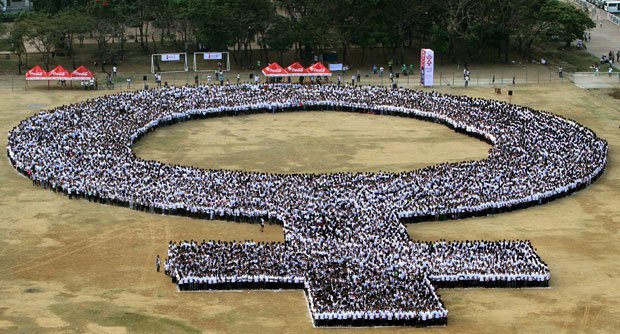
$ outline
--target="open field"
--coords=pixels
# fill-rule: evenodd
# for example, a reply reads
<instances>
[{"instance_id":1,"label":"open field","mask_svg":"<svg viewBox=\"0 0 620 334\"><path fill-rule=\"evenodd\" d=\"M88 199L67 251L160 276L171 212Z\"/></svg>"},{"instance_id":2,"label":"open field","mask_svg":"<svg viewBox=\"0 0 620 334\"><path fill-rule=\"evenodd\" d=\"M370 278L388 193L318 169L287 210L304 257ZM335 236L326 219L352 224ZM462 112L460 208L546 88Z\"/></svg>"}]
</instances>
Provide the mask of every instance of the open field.
<instances>
[{"instance_id":1,"label":"open field","mask_svg":"<svg viewBox=\"0 0 620 334\"><path fill-rule=\"evenodd\" d=\"M574 195L539 207L500 215L456 221L424 223L408 227L413 239L429 240L444 239L530 239L551 271L551 289L456 289L439 291L450 313L447 328L313 329L302 291L179 293L165 275L154 271L155 254L165 255L168 239L284 240L280 226L267 226L264 234L254 225L206 221L155 215L68 198L36 187L16 173L5 158L0 166L0 332L89 333L161 332L250 333L376 332L489 333L541 332L546 333L613 333L620 327L620 292L617 288L620 256L619 230L620 218L620 138L618 102L605 91L588 91L565 85L515 86L512 102L550 111L572 118L587 126L610 143L609 167L596 184ZM206 120L176 125L147 136L135 146L140 157L197 166L283 172L309 172L377 170L405 170L439 162L483 158L489 146L453 132L438 125L407 119L330 112L268 115ZM47 90L42 86L19 92L0 91L0 131L5 134L18 122L39 110L84 99L100 92ZM444 89L447 93L506 99L507 95L494 95L492 88Z\"/></svg>"}]
</instances>

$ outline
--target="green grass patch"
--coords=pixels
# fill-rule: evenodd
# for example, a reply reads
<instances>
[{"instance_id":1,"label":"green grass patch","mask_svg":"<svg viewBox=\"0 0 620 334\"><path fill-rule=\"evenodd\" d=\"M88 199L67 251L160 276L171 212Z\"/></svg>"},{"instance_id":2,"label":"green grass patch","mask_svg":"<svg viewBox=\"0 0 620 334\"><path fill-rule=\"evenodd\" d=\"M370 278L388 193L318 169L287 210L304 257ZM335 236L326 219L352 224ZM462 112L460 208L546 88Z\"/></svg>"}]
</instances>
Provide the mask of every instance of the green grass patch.
<instances>
[{"instance_id":1,"label":"green grass patch","mask_svg":"<svg viewBox=\"0 0 620 334\"><path fill-rule=\"evenodd\" d=\"M64 320L79 328L85 329L89 323L96 323L97 325L109 327L125 327L128 332L153 333L199 333L200 331L179 321L159 317L151 315L143 314L106 302L85 302L83 303L71 303L55 304L50 307L52 311L58 315Z\"/></svg>"},{"instance_id":2,"label":"green grass patch","mask_svg":"<svg viewBox=\"0 0 620 334\"><path fill-rule=\"evenodd\" d=\"M564 43L548 43L540 45L536 50L535 53L539 58L544 56L550 66L562 66L566 72L576 72L591 71L591 67L594 63L598 63L599 59L588 52L587 49L578 49L573 46L566 48Z\"/></svg>"}]
</instances>

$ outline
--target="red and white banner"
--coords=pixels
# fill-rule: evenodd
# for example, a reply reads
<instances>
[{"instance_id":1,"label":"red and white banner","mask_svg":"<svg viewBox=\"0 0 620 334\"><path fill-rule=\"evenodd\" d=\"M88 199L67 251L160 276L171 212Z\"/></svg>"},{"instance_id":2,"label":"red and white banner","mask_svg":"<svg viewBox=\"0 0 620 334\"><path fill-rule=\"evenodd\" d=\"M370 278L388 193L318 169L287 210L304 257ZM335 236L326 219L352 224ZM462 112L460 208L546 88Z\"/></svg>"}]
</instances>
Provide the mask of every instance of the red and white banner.
<instances>
[{"instance_id":1,"label":"red and white banner","mask_svg":"<svg viewBox=\"0 0 620 334\"><path fill-rule=\"evenodd\" d=\"M55 80L69 80L71 79L71 75L65 68L60 65L59 65L52 69L49 73L49 75L50 79Z\"/></svg>"},{"instance_id":2,"label":"red and white banner","mask_svg":"<svg viewBox=\"0 0 620 334\"><path fill-rule=\"evenodd\" d=\"M322 63L318 62L313 65L307 68L306 70L310 76L331 76L332 74L329 69L326 68Z\"/></svg>"},{"instance_id":3,"label":"red and white banner","mask_svg":"<svg viewBox=\"0 0 620 334\"><path fill-rule=\"evenodd\" d=\"M286 70L280 66L277 62L275 62L270 64L266 67L262 69L262 73L267 77L280 77L287 76Z\"/></svg>"},{"instance_id":4,"label":"red and white banner","mask_svg":"<svg viewBox=\"0 0 620 334\"><path fill-rule=\"evenodd\" d=\"M306 76L308 73L304 67L299 62L295 62L286 68L286 71L289 76Z\"/></svg>"},{"instance_id":5,"label":"red and white banner","mask_svg":"<svg viewBox=\"0 0 620 334\"><path fill-rule=\"evenodd\" d=\"M434 51L430 49L421 49L420 64L420 75L421 85L427 87L433 87L434 67L435 60L434 57Z\"/></svg>"},{"instance_id":6,"label":"red and white banner","mask_svg":"<svg viewBox=\"0 0 620 334\"><path fill-rule=\"evenodd\" d=\"M49 76L48 72L42 69L39 65L35 65L33 68L26 72L26 80L49 80Z\"/></svg>"},{"instance_id":7,"label":"red and white banner","mask_svg":"<svg viewBox=\"0 0 620 334\"><path fill-rule=\"evenodd\" d=\"M85 66L81 66L74 70L71 74L72 80L87 80L93 77L94 76L93 72L89 71Z\"/></svg>"}]
</instances>

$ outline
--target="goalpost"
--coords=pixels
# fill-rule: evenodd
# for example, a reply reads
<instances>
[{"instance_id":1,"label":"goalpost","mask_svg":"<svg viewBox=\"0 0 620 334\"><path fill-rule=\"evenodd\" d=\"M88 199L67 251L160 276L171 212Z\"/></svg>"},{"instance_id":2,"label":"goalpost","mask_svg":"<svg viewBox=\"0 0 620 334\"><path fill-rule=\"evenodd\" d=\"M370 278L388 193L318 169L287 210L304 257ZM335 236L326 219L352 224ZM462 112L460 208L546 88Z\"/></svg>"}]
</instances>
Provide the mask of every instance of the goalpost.
<instances>
[{"instance_id":1,"label":"goalpost","mask_svg":"<svg viewBox=\"0 0 620 334\"><path fill-rule=\"evenodd\" d=\"M151 73L153 74L157 72L162 73L171 73L188 72L189 69L188 64L187 53L167 53L165 54L151 54Z\"/></svg>"},{"instance_id":2,"label":"goalpost","mask_svg":"<svg viewBox=\"0 0 620 334\"><path fill-rule=\"evenodd\" d=\"M230 72L230 61L229 52L195 52L193 55L193 70L196 72L214 72L218 71L220 66L223 72Z\"/></svg>"}]
</instances>

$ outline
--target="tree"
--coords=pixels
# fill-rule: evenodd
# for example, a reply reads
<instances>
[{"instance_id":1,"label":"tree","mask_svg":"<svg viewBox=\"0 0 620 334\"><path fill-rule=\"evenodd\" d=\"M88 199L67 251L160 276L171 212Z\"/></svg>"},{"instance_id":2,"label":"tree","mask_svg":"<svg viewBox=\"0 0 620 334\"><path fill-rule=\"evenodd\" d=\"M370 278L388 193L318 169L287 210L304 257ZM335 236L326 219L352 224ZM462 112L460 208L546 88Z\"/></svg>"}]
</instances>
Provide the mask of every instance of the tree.
<instances>
[{"instance_id":1,"label":"tree","mask_svg":"<svg viewBox=\"0 0 620 334\"><path fill-rule=\"evenodd\" d=\"M55 20L58 21L59 30L61 35L61 39L58 44L57 48L63 51L70 56L73 68L77 68L75 57L74 43L76 36L85 34L91 31L95 28L95 19L79 10L66 10L57 14Z\"/></svg>"},{"instance_id":2,"label":"tree","mask_svg":"<svg viewBox=\"0 0 620 334\"><path fill-rule=\"evenodd\" d=\"M569 47L571 42L582 37L586 30L597 26L584 11L570 4L553 0L549 0L542 6L540 16L548 25L546 32L549 38L556 38L566 43L566 47Z\"/></svg>"},{"instance_id":3,"label":"tree","mask_svg":"<svg viewBox=\"0 0 620 334\"><path fill-rule=\"evenodd\" d=\"M22 21L29 27L25 31L26 35L24 37L33 47L43 55L45 69L49 71L50 69L51 58L53 58L56 50L56 46L61 39L62 33L62 24L59 20L42 13L34 13Z\"/></svg>"},{"instance_id":4,"label":"tree","mask_svg":"<svg viewBox=\"0 0 620 334\"><path fill-rule=\"evenodd\" d=\"M27 65L27 50L25 46L25 42L26 38L29 34L29 25L25 22L21 20L17 20L12 26L9 32L8 37L8 41L10 45L10 51L18 56L18 74L22 75L22 68L24 64ZM22 58L25 54L26 58L25 64L22 59Z\"/></svg>"},{"instance_id":5,"label":"tree","mask_svg":"<svg viewBox=\"0 0 620 334\"><path fill-rule=\"evenodd\" d=\"M292 30L290 28L292 24L291 20L289 18L279 15L278 15L268 30L266 34L266 43L269 48L275 51L279 52L279 61L282 65L283 61L283 52L289 50L292 46L295 40L295 37Z\"/></svg>"},{"instance_id":6,"label":"tree","mask_svg":"<svg viewBox=\"0 0 620 334\"><path fill-rule=\"evenodd\" d=\"M227 50L229 45L234 45L236 36L233 29L237 18L230 0L188 0L186 9L188 18L192 23L197 42L203 44L207 50L216 50L220 51Z\"/></svg>"}]
</instances>

